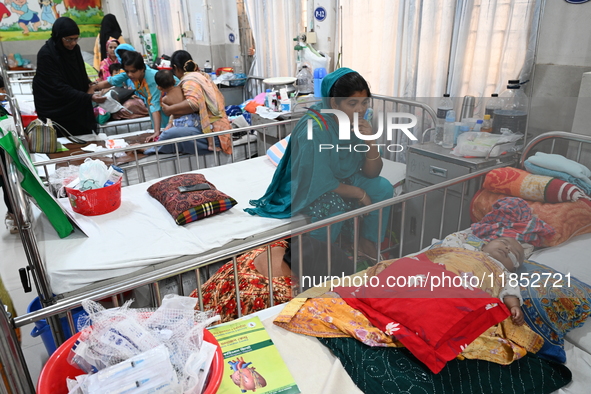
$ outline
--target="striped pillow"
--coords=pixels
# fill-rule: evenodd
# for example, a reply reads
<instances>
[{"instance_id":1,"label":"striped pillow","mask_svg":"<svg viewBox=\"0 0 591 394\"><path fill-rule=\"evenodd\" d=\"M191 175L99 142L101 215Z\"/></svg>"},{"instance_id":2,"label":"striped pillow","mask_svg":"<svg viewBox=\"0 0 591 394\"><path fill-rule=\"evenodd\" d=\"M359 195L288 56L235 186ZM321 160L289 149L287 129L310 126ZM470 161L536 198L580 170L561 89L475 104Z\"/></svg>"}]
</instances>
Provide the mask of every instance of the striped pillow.
<instances>
[{"instance_id":1,"label":"striped pillow","mask_svg":"<svg viewBox=\"0 0 591 394\"><path fill-rule=\"evenodd\" d=\"M224 212L230 209L237 204L236 200L216 189L214 185L206 180L204 176L200 174L182 174L165 179L150 186L147 191L150 195L161 203L171 215L179 226ZM211 189L207 190L181 193L178 189L179 186L188 186L202 183L206 183L210 185Z\"/></svg>"},{"instance_id":2,"label":"striped pillow","mask_svg":"<svg viewBox=\"0 0 591 394\"><path fill-rule=\"evenodd\" d=\"M290 138L290 134L287 137L281 140L272 146L267 150L267 156L274 165L277 166L284 154Z\"/></svg>"}]
</instances>

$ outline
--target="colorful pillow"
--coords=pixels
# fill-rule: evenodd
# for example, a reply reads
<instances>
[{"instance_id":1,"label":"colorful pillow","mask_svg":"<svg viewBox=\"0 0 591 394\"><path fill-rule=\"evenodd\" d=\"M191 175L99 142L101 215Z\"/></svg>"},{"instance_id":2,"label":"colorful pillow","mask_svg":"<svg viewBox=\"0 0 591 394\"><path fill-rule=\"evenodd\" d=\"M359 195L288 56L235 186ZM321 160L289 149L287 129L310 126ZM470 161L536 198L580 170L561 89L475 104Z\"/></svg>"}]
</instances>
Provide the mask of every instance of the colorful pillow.
<instances>
[{"instance_id":1,"label":"colorful pillow","mask_svg":"<svg viewBox=\"0 0 591 394\"><path fill-rule=\"evenodd\" d=\"M511 196L518 197L528 200L542 202L557 203L569 201L576 201L580 198L588 198L583 191L576 186L572 184L559 179L541 175L534 175L526 171L510 167L504 167L492 170L487 174L482 187L493 192L507 194Z\"/></svg>"},{"instance_id":2,"label":"colorful pillow","mask_svg":"<svg viewBox=\"0 0 591 394\"><path fill-rule=\"evenodd\" d=\"M290 134L287 137L281 140L272 146L267 150L267 156L275 166L277 166L284 154L290 138Z\"/></svg>"},{"instance_id":3,"label":"colorful pillow","mask_svg":"<svg viewBox=\"0 0 591 394\"><path fill-rule=\"evenodd\" d=\"M543 246L556 246L568 240L573 236L591 232L591 202L583 198L573 202L557 203L557 204L526 201L532 210L533 214L554 228L555 234L550 237L543 237ZM491 211L494 203L500 199L508 196L504 194L494 193L485 189L481 189L475 195L472 200L470 210L471 219L474 223L478 222L487 214Z\"/></svg>"},{"instance_id":4,"label":"colorful pillow","mask_svg":"<svg viewBox=\"0 0 591 394\"><path fill-rule=\"evenodd\" d=\"M224 212L232 208L237 202L232 198L216 189L214 185L206 180L204 176L200 174L182 174L165 179L150 186L147 191L150 195L161 203L172 216L178 225L182 225ZM211 190L195 191L181 193L178 189L181 186L188 186L205 183L210 184Z\"/></svg>"},{"instance_id":5,"label":"colorful pillow","mask_svg":"<svg viewBox=\"0 0 591 394\"><path fill-rule=\"evenodd\" d=\"M591 313L591 287L571 276L567 277L563 274L545 265L526 260L520 269L520 273L527 273L522 277L529 279L529 287L521 287L521 292L524 302L522 307L526 322L530 328L544 338L544 345L537 355L554 361L565 363L566 355L563 348L565 335L571 330L584 324L585 320ZM527 284L524 280L520 280L521 285ZM537 278L540 279L534 283Z\"/></svg>"}]
</instances>

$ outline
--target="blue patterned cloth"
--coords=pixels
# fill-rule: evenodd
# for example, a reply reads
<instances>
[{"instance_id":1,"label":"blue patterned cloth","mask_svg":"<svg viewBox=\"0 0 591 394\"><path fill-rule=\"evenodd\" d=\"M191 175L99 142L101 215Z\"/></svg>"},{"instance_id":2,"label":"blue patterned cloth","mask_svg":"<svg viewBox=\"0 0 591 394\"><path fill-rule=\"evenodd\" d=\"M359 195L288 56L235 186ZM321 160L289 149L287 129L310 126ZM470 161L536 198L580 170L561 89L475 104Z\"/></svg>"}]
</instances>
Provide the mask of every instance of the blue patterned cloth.
<instances>
[{"instance_id":1,"label":"blue patterned cloth","mask_svg":"<svg viewBox=\"0 0 591 394\"><path fill-rule=\"evenodd\" d=\"M521 287L521 294L524 301L522 307L524 314L525 320L529 327L544 338L544 345L537 355L541 357L562 363L566 362L566 355L563 347L565 335L571 330L584 324L585 320L591 313L591 287L573 277L567 282L565 275L547 266L532 261L526 260L520 268L518 273L526 273L531 282L528 287ZM534 284L535 278L540 278Z\"/></svg>"}]
</instances>

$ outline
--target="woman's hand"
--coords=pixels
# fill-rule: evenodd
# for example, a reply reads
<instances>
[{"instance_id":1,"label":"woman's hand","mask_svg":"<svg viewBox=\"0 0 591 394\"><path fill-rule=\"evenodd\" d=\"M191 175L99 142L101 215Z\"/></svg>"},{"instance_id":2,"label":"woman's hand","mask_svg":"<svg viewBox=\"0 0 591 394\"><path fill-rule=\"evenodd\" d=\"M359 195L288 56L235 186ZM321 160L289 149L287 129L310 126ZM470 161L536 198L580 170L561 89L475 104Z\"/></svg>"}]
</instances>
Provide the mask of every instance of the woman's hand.
<instances>
[{"instance_id":1,"label":"woman's hand","mask_svg":"<svg viewBox=\"0 0 591 394\"><path fill-rule=\"evenodd\" d=\"M364 135L374 135L371 125L367 120L363 119L359 119L358 126L359 132Z\"/></svg>"},{"instance_id":2,"label":"woman's hand","mask_svg":"<svg viewBox=\"0 0 591 394\"><path fill-rule=\"evenodd\" d=\"M104 103L107 99L107 97L99 95L100 94L93 94L92 98L91 99L92 101L101 104L99 103Z\"/></svg>"},{"instance_id":3,"label":"woman's hand","mask_svg":"<svg viewBox=\"0 0 591 394\"><path fill-rule=\"evenodd\" d=\"M358 203L362 206L367 206L372 204L371 198L368 196L367 192L363 189L359 188L361 196L358 200Z\"/></svg>"},{"instance_id":4,"label":"woman's hand","mask_svg":"<svg viewBox=\"0 0 591 394\"><path fill-rule=\"evenodd\" d=\"M158 131L159 132L154 132L153 134L146 138L145 143L153 142L157 141L161 133Z\"/></svg>"},{"instance_id":5,"label":"woman's hand","mask_svg":"<svg viewBox=\"0 0 591 394\"><path fill-rule=\"evenodd\" d=\"M165 104L161 99L161 107L162 111L165 115L169 116L172 114L168 111L170 110L170 105Z\"/></svg>"}]
</instances>

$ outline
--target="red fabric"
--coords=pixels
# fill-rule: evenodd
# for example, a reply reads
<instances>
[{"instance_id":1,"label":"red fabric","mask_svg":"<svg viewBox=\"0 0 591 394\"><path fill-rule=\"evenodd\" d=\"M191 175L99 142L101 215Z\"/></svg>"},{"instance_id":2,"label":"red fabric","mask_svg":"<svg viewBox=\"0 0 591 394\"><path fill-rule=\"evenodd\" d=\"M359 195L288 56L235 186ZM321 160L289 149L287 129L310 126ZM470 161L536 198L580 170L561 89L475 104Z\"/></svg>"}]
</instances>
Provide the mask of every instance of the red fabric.
<instances>
[{"instance_id":1,"label":"red fabric","mask_svg":"<svg viewBox=\"0 0 591 394\"><path fill-rule=\"evenodd\" d=\"M378 275L380 287L341 287L334 289L349 305L363 313L375 326L402 343L435 374L445 366L446 362L452 360L469 344L490 327L502 321L511 314L500 300L477 288L470 290L447 283L445 287L430 288L430 279L423 281L425 287L387 287L387 277L409 277L419 275L458 277L455 273L448 271L441 265L432 262L423 254L411 258L403 258L396 261Z\"/></svg>"}]
</instances>

